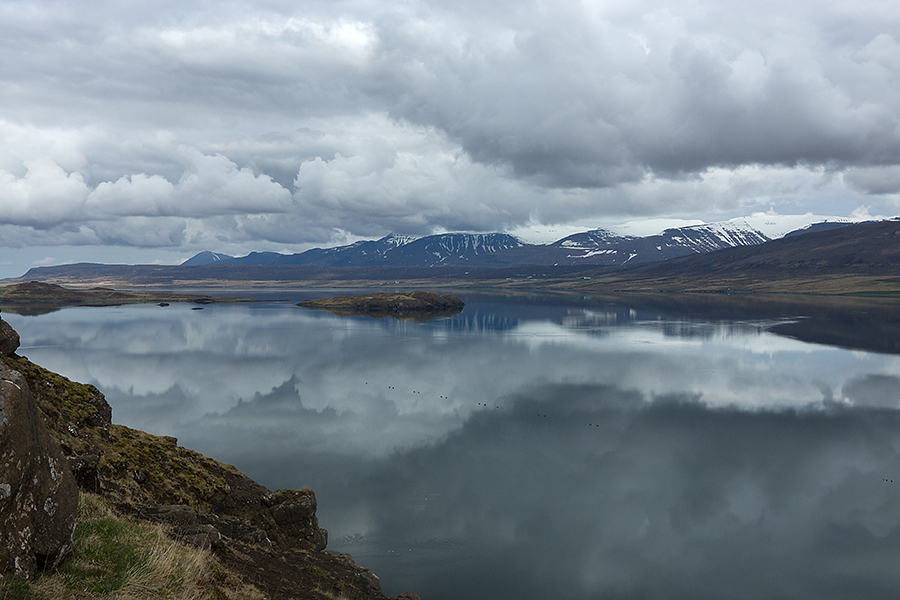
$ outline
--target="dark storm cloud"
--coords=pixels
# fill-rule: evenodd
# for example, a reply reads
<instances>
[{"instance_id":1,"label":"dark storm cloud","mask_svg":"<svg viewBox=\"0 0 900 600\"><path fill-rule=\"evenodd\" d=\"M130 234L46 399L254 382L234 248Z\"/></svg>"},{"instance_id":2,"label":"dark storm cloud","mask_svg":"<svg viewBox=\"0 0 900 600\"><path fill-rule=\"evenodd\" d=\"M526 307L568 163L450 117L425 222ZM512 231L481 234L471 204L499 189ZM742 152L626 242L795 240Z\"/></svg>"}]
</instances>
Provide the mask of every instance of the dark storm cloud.
<instances>
[{"instance_id":1,"label":"dark storm cloud","mask_svg":"<svg viewBox=\"0 0 900 600\"><path fill-rule=\"evenodd\" d=\"M6 245L117 244L197 249L221 243L233 249L298 247L396 232L423 234L442 229L487 230L626 215L713 215L772 208L846 214L862 205L888 214L899 207L895 172L900 154L898 12L891 3L848 4L632 3L316 3L70 3L0 2L0 80L4 101L0 114L0 222L13 228ZM142 232L118 225L133 217L146 218Z\"/></svg>"},{"instance_id":2,"label":"dark storm cloud","mask_svg":"<svg viewBox=\"0 0 900 600\"><path fill-rule=\"evenodd\" d=\"M455 44L450 43L459 32L453 21L433 24L437 39L413 38L405 31L393 34L399 48L409 48L409 75L414 85L396 112L411 120L439 124L477 158L512 165L519 174L533 176L547 185L604 186L653 174L697 173L711 166L825 164L845 165L894 163L898 152L897 117L891 105L897 98L896 78L900 47L878 15L863 17L850 39L834 40L835 8L777 11L771 20L760 20L758 4L734 5L701 16L702 7L666 9L644 5L610 16L590 4L560 3L553 6L534 5L510 19L480 26Z\"/></svg>"}]
</instances>

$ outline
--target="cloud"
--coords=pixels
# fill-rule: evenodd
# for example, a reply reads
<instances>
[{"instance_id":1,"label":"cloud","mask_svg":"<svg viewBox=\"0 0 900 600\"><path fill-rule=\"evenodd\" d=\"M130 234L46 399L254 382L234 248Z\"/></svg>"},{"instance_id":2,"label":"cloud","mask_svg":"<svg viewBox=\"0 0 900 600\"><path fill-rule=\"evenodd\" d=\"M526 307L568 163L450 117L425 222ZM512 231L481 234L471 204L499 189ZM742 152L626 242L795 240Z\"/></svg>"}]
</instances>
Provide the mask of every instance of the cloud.
<instances>
[{"instance_id":1,"label":"cloud","mask_svg":"<svg viewBox=\"0 0 900 600\"><path fill-rule=\"evenodd\" d=\"M84 202L89 192L81 173L67 173L58 164L47 158L40 158L23 161L25 172L24 176L18 177L8 172L0 172L0 207L6 224L30 226L40 228L74 220L81 216L79 208Z\"/></svg>"},{"instance_id":2,"label":"cloud","mask_svg":"<svg viewBox=\"0 0 900 600\"><path fill-rule=\"evenodd\" d=\"M679 6L661 2L455 3L422 0L409 3L327 3L234 5L119 3L74 7L42 2L0 2L0 47L6 59L0 69L4 105L0 113L0 225L16 229L6 243L158 244L187 251L215 242L233 247L296 248L391 232L422 234L446 230L494 230L541 224L637 217L710 218L762 210L846 214L863 204L879 215L897 210L900 106L900 11L885 3L755 4L704 2ZM129 232L128 220L138 218L161 233L148 237ZM125 234L111 236L121 218Z\"/></svg>"},{"instance_id":3,"label":"cloud","mask_svg":"<svg viewBox=\"0 0 900 600\"><path fill-rule=\"evenodd\" d=\"M888 375L870 374L851 380L843 385L843 394L857 406L897 409L900 405L900 378Z\"/></svg>"},{"instance_id":4,"label":"cloud","mask_svg":"<svg viewBox=\"0 0 900 600\"><path fill-rule=\"evenodd\" d=\"M303 214L335 227L340 226L354 231L369 230L425 234L433 232L436 228L450 230L481 230L524 223L546 197L539 192L503 177L496 167L476 163L440 132L430 128L408 127L373 116L370 120L373 134L350 144L341 144L329 158L318 156L301 164L294 182L296 199Z\"/></svg>"},{"instance_id":5,"label":"cloud","mask_svg":"<svg viewBox=\"0 0 900 600\"><path fill-rule=\"evenodd\" d=\"M240 168L223 155L207 156L195 151L185 151L187 166L179 181L173 185L161 176L141 174L130 177L123 177L113 183L100 183L87 200L87 210L103 216L171 216L194 217L217 216L225 214L285 213L291 206L290 193L266 175L255 174L248 168Z\"/></svg>"},{"instance_id":6,"label":"cloud","mask_svg":"<svg viewBox=\"0 0 900 600\"><path fill-rule=\"evenodd\" d=\"M889 195L897 196L900 192L900 166L892 166L890 167L872 167L851 169L843 175L844 180L853 188L868 194Z\"/></svg>"},{"instance_id":7,"label":"cloud","mask_svg":"<svg viewBox=\"0 0 900 600\"><path fill-rule=\"evenodd\" d=\"M436 35L413 37L406 28L395 34L412 85L395 112L415 122L437 123L477 159L511 164L517 173L550 186L610 186L623 181L639 181L646 173L669 176L720 166L871 163L885 158L898 150L897 117L891 107L899 91L883 84L883 69L892 67L900 50L876 22L867 22L849 48L831 45L825 27L834 15L794 14L782 21L753 18L737 6L710 14L674 14L664 9L649 10L645 4L632 13L592 14L587 6L568 3L550 15L531 5L506 45L500 42L503 31L478 28L468 36L454 20L429 22ZM877 64L866 49L874 43L880 52ZM742 23L740 29L722 22L723 17Z\"/></svg>"}]
</instances>

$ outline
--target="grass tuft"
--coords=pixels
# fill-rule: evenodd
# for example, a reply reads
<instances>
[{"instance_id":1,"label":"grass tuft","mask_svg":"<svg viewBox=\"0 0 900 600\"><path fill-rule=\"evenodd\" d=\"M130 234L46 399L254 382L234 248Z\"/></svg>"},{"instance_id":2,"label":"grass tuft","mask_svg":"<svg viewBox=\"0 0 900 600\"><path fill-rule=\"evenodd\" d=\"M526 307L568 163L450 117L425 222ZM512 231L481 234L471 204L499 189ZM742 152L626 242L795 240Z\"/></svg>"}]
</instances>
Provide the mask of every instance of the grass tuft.
<instances>
[{"instance_id":1,"label":"grass tuft","mask_svg":"<svg viewBox=\"0 0 900 600\"><path fill-rule=\"evenodd\" d=\"M54 572L40 574L33 583L10 580L0 581L0 600L52 600L63 598L74 600L144 600L172 598L198 600L260 600L263 596L258 590L241 582L236 576L222 568L208 551L183 545L167 537L164 527L116 514L100 496L82 493L74 539L74 549L69 558Z\"/></svg>"}]
</instances>

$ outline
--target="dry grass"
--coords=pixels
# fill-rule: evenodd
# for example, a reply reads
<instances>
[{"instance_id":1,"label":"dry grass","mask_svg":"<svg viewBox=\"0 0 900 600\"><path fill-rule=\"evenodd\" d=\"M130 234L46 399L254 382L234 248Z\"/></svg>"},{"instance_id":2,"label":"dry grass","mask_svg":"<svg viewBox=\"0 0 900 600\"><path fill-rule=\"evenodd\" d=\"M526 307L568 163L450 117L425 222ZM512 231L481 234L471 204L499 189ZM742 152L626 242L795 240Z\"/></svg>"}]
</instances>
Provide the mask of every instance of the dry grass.
<instances>
[{"instance_id":1,"label":"dry grass","mask_svg":"<svg viewBox=\"0 0 900 600\"><path fill-rule=\"evenodd\" d=\"M133 600L168 599L191 600L260 600L263 596L256 588L242 583L236 575L225 570L208 551L183 545L168 537L163 527L116 514L101 497L82 493L72 555L55 572L41 574L33 583L8 582L0 587L0 600L60 600L64 599Z\"/></svg>"}]
</instances>

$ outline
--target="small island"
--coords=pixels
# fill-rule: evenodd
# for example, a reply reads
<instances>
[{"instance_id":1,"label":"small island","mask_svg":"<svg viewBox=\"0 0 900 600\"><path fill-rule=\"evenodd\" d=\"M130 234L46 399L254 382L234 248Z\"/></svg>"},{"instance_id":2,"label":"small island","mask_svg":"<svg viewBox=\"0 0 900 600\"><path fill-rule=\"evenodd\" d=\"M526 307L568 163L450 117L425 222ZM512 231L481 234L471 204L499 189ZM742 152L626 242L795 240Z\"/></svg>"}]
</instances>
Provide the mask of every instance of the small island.
<instances>
[{"instance_id":1,"label":"small island","mask_svg":"<svg viewBox=\"0 0 900 600\"><path fill-rule=\"evenodd\" d=\"M368 316L376 318L392 317L400 319L423 320L458 314L466 306L462 300L451 295L443 295L422 291L410 291L412 292L382 293L354 296L340 296L328 299L311 300L298 303L300 307L328 311L340 316Z\"/></svg>"}]
</instances>

